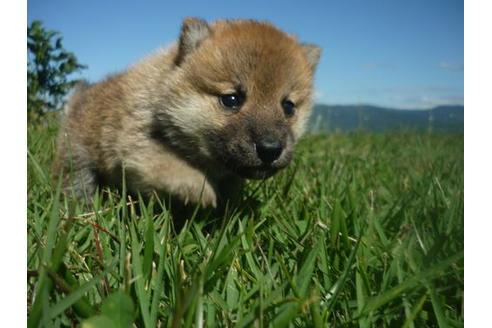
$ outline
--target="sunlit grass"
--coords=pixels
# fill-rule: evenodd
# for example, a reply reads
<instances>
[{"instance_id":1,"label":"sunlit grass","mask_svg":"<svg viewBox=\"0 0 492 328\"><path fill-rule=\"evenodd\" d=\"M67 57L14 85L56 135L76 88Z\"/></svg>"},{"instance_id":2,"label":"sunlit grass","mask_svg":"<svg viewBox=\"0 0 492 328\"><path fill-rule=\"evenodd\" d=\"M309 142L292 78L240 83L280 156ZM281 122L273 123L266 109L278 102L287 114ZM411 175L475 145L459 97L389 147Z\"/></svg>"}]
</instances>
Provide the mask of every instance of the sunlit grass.
<instances>
[{"instance_id":1,"label":"sunlit grass","mask_svg":"<svg viewBox=\"0 0 492 328\"><path fill-rule=\"evenodd\" d=\"M385 327L463 326L463 135L429 135L421 133L359 134L306 137L299 145L294 164L273 179L248 184L247 194L255 194L246 201L258 203L256 210L232 210L226 219L197 216L176 232L170 216L159 200L153 199L137 207L119 193L112 192L104 198L98 193L88 206L63 197L51 182L49 169L54 149L55 128L30 126L28 136L28 323L30 327L82 325L86 327L201 327L230 326L319 327L336 326Z\"/></svg>"}]
</instances>

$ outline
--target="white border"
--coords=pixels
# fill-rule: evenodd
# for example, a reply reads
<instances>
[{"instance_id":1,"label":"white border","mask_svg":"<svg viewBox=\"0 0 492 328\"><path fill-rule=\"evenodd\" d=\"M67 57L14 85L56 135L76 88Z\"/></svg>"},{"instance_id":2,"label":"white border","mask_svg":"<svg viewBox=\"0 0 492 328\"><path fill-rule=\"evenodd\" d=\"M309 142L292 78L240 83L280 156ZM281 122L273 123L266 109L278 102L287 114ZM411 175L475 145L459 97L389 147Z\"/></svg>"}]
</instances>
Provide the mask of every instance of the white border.
<instances>
[{"instance_id":1,"label":"white border","mask_svg":"<svg viewBox=\"0 0 492 328\"><path fill-rule=\"evenodd\" d=\"M492 128L492 104L491 100L492 92L492 49L490 40L492 3L488 1L476 1L466 0L465 5L465 272L465 319L468 327L481 327L490 323L490 295L492 291L490 280L492 276L491 264L492 236L492 214L489 206L492 202L491 179L492 162L491 158L492 140L491 132Z\"/></svg>"},{"instance_id":2,"label":"white border","mask_svg":"<svg viewBox=\"0 0 492 328\"><path fill-rule=\"evenodd\" d=\"M26 281L27 255L27 228L26 219L27 211L26 207L27 199L26 187L27 183L27 166L26 151L27 147L26 124L26 46L27 10L26 3L22 1L1 1L0 6L0 40L2 40L2 49L0 53L0 87L2 98L0 125L1 155L0 180L2 184L0 188L1 224L0 250L1 272L0 277L1 303L2 314L0 321L0 326L11 327L18 326L26 320L27 310L27 286Z\"/></svg>"},{"instance_id":3,"label":"white border","mask_svg":"<svg viewBox=\"0 0 492 328\"><path fill-rule=\"evenodd\" d=\"M481 326L488 321L489 299L491 288L489 282L492 275L490 255L492 227L492 216L488 205L492 200L491 183L492 123L491 115L492 73L491 67L492 51L490 40L492 4L486 1L478 1L466 0L465 7L465 154L465 218L466 305L466 321L471 327ZM27 7L24 1L0 1L0 33L2 44L0 62L2 103L0 125L2 145L0 204L2 204L2 234L0 245L2 266L0 278L0 288L2 292L2 325L11 322L18 326L26 317L26 145L26 47Z\"/></svg>"}]
</instances>

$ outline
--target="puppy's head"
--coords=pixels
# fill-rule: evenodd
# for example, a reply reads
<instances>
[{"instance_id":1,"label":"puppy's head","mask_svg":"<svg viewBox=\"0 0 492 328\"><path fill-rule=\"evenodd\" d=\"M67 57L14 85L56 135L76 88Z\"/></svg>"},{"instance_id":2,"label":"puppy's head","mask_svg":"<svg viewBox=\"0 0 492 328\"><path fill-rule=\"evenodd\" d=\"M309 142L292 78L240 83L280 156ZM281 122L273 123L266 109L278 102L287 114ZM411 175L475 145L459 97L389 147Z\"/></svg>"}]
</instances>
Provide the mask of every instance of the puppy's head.
<instances>
[{"instance_id":1,"label":"puppy's head","mask_svg":"<svg viewBox=\"0 0 492 328\"><path fill-rule=\"evenodd\" d=\"M203 154L241 176L247 178L266 178L287 165L292 157L294 145L303 132L310 112L313 89L313 75L320 56L320 49L314 45L301 44L293 37L268 24L249 20L221 21L209 25L203 20L191 18L184 21L175 60L177 78L173 81L170 115L182 132L192 140Z\"/></svg>"}]
</instances>

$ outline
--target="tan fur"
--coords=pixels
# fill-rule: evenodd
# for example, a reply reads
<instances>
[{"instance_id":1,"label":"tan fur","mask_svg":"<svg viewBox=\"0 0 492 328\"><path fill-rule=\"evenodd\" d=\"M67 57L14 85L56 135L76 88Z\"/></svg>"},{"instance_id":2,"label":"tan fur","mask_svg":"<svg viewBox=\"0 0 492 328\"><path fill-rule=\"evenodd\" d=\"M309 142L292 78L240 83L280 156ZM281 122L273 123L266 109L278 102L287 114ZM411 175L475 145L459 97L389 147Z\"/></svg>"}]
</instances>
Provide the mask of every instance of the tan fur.
<instances>
[{"instance_id":1,"label":"tan fur","mask_svg":"<svg viewBox=\"0 0 492 328\"><path fill-rule=\"evenodd\" d=\"M242 179L235 168L243 166L257 177L256 168L260 165L252 145L259 138L272 135L283 140L285 149L279 159L271 164L272 174L286 165L292 156L293 145L302 134L310 111L314 70L319 58L319 48L300 44L292 37L278 30L270 24L247 20L235 21L219 21L210 26L200 19L188 19L184 22L179 41L169 49L163 50L135 65L127 71L90 86L81 86L74 92L65 110L65 117L58 141L58 153L54 165L54 176L64 173L64 186L79 196L90 195L98 184L121 186L123 168L129 190L150 193L154 191L175 197L184 203L216 207L219 201L225 201L234 190L242 187ZM240 86L246 94L246 101L239 111L233 113L222 107L217 97L236 91ZM296 104L296 114L292 117L285 117L280 103L286 96Z\"/></svg>"}]
</instances>

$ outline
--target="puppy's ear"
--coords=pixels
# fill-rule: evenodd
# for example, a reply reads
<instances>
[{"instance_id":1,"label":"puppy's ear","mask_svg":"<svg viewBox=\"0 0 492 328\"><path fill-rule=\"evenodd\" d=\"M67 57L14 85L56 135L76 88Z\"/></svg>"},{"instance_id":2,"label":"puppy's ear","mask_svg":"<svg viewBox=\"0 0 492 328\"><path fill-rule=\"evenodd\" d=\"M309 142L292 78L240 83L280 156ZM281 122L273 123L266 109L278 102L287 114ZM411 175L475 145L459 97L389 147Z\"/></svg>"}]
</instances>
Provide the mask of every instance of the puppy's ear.
<instances>
[{"instance_id":1,"label":"puppy's ear","mask_svg":"<svg viewBox=\"0 0 492 328\"><path fill-rule=\"evenodd\" d=\"M316 68L320 59L321 54L321 50L322 51L320 47L314 44L302 44L301 46L303 47L306 57L310 65L313 72Z\"/></svg>"},{"instance_id":2,"label":"puppy's ear","mask_svg":"<svg viewBox=\"0 0 492 328\"><path fill-rule=\"evenodd\" d=\"M198 18L186 18L183 22L179 39L178 49L178 53L175 62L178 66L184 61L185 57L191 53L199 47L202 42L210 36L212 32L209 26L205 20Z\"/></svg>"}]
</instances>

